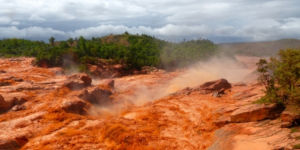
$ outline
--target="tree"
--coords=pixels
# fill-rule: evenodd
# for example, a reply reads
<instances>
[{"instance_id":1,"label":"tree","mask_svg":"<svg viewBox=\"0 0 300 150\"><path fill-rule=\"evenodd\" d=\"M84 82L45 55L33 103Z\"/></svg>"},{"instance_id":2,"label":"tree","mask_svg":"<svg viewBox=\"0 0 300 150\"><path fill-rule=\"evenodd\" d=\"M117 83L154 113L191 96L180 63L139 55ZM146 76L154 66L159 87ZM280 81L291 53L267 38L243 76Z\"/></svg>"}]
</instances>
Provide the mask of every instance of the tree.
<instances>
[{"instance_id":1,"label":"tree","mask_svg":"<svg viewBox=\"0 0 300 150\"><path fill-rule=\"evenodd\" d=\"M49 42L53 47L54 45L55 38L51 36L49 39Z\"/></svg>"},{"instance_id":2,"label":"tree","mask_svg":"<svg viewBox=\"0 0 300 150\"><path fill-rule=\"evenodd\" d=\"M260 74L258 80L264 85L266 90L263 99L268 102L282 103L287 105L288 104L296 104L294 103L300 104L300 50L290 49L285 50L280 50L277 58L271 58L268 63L265 59L261 59L257 64L258 67L257 70Z\"/></svg>"},{"instance_id":3,"label":"tree","mask_svg":"<svg viewBox=\"0 0 300 150\"><path fill-rule=\"evenodd\" d=\"M74 41L73 38L69 38L67 41L70 46L72 46Z\"/></svg>"}]
</instances>

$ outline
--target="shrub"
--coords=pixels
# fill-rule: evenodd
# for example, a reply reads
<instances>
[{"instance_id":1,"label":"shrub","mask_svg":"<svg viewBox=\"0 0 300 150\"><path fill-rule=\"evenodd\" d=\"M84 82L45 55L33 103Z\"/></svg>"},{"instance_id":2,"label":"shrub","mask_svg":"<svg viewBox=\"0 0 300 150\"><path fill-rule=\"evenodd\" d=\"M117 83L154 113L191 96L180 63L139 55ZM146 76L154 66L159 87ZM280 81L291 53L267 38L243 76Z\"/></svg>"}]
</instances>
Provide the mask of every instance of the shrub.
<instances>
[{"instance_id":1,"label":"shrub","mask_svg":"<svg viewBox=\"0 0 300 150\"><path fill-rule=\"evenodd\" d=\"M271 58L269 62L265 59L261 59L257 64L258 67L257 70L260 74L258 79L265 87L265 96L261 99L267 102L287 104L295 104L300 105L300 50L292 49L288 49L286 50L280 50L278 57Z\"/></svg>"}]
</instances>

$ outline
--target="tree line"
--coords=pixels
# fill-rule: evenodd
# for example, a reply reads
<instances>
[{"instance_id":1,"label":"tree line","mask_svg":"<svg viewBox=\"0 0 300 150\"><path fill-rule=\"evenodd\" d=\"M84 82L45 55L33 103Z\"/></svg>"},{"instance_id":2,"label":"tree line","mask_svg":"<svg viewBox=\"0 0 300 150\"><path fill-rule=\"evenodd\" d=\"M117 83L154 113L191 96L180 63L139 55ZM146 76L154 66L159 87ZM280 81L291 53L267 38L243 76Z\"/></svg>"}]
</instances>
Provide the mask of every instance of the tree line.
<instances>
[{"instance_id":1,"label":"tree line","mask_svg":"<svg viewBox=\"0 0 300 150\"><path fill-rule=\"evenodd\" d=\"M124 34L114 35L110 35L102 37L94 37L90 39L87 39L83 37L75 38L69 38L68 40L56 41L54 37L49 37L49 43L41 41L34 41L22 39L6 39L0 40L0 56L5 57L25 56L32 57L36 57L36 63L39 65L46 65L50 67L55 66L63 66L65 58L69 58L80 65L92 64L97 62L98 59L109 59L116 63L120 63L125 65L127 69L140 69L144 66L151 66L161 68L173 68L185 66L195 62L195 61L207 58L213 55L217 52L217 46L212 42L208 40L195 40L176 43L164 41L148 35L143 34L141 35L135 35L125 32Z\"/></svg>"}]
</instances>

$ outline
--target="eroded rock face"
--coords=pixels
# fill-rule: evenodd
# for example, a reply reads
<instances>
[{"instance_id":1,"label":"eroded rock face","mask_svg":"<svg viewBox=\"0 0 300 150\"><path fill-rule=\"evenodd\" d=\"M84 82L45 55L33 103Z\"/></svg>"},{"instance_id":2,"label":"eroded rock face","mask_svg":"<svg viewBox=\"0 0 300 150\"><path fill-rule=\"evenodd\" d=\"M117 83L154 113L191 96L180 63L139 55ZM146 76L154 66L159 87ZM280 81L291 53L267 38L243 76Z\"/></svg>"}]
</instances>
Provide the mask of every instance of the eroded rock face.
<instances>
[{"instance_id":1,"label":"eroded rock face","mask_svg":"<svg viewBox=\"0 0 300 150\"><path fill-rule=\"evenodd\" d=\"M230 122L234 122L238 123L241 122L245 122L258 121L266 119L273 119L279 116L283 109L284 108L280 106L275 104L271 104L267 105L263 104L252 104L248 105L241 107L238 109L232 112L230 116Z\"/></svg>"},{"instance_id":2,"label":"eroded rock face","mask_svg":"<svg viewBox=\"0 0 300 150\"><path fill-rule=\"evenodd\" d=\"M81 89L85 87L87 87L91 85L92 80L88 75L84 73L79 73L81 74L75 74L68 77L68 81L65 82L64 85L65 86L72 90L76 90Z\"/></svg>"},{"instance_id":3,"label":"eroded rock face","mask_svg":"<svg viewBox=\"0 0 300 150\"><path fill-rule=\"evenodd\" d=\"M84 90L80 95L79 93L79 98L81 98L90 102L90 103L102 105L110 104L112 101L113 100L109 97L113 94L112 93L110 89L108 89L100 87L95 87L93 88L88 90Z\"/></svg>"}]
</instances>

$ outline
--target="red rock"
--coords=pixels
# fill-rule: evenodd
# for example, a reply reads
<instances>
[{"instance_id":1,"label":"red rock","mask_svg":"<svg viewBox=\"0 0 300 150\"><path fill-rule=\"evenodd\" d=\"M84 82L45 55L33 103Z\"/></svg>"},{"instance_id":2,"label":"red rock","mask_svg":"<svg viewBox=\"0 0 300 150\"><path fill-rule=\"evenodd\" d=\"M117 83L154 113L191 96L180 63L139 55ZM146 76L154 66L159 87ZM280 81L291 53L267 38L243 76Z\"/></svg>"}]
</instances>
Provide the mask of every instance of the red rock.
<instances>
[{"instance_id":1,"label":"red rock","mask_svg":"<svg viewBox=\"0 0 300 150\"><path fill-rule=\"evenodd\" d=\"M90 102L90 103L102 105L108 104L112 102L112 99L110 97L112 94L111 90L109 89L104 88L100 87L95 87L93 88L88 90L84 90L80 95L79 93L79 98L81 98Z\"/></svg>"},{"instance_id":2,"label":"red rock","mask_svg":"<svg viewBox=\"0 0 300 150\"><path fill-rule=\"evenodd\" d=\"M68 87L69 89L76 90L81 89L85 87L87 87L91 85L92 80L87 74L81 73L79 74L75 74L68 77L68 81L64 83L64 86Z\"/></svg>"},{"instance_id":3,"label":"red rock","mask_svg":"<svg viewBox=\"0 0 300 150\"><path fill-rule=\"evenodd\" d=\"M67 112L71 113L84 114L86 113L87 106L86 102L82 101L84 100L78 99L77 97L74 97L66 99L62 102L61 108Z\"/></svg>"},{"instance_id":4,"label":"red rock","mask_svg":"<svg viewBox=\"0 0 300 150\"><path fill-rule=\"evenodd\" d=\"M231 113L230 118L231 118L231 122L245 122L258 121L266 119L273 119L280 116L280 114L283 109L279 105L273 104L266 105L264 104L250 104L252 105L247 105L240 108Z\"/></svg>"},{"instance_id":5,"label":"red rock","mask_svg":"<svg viewBox=\"0 0 300 150\"><path fill-rule=\"evenodd\" d=\"M282 126L283 127L289 127L293 125L293 124L297 124L297 120L298 122L300 119L300 114L298 113L286 110L282 112L280 118L281 116L281 121L284 122Z\"/></svg>"},{"instance_id":6,"label":"red rock","mask_svg":"<svg viewBox=\"0 0 300 150\"><path fill-rule=\"evenodd\" d=\"M3 94L3 96L5 100L9 105L11 107L16 105L20 105L24 103L28 100L28 96L26 94L22 93L9 93L7 94Z\"/></svg>"},{"instance_id":7,"label":"red rock","mask_svg":"<svg viewBox=\"0 0 300 150\"><path fill-rule=\"evenodd\" d=\"M218 80L212 81L204 83L205 84L200 85L200 87L202 90L215 91L219 91L228 89L232 87L230 83L225 79L220 79Z\"/></svg>"},{"instance_id":8,"label":"red rock","mask_svg":"<svg viewBox=\"0 0 300 150\"><path fill-rule=\"evenodd\" d=\"M105 81L101 83L101 86L107 87L111 89L114 89L115 81L112 79L107 79L109 80L105 80Z\"/></svg>"}]
</instances>

